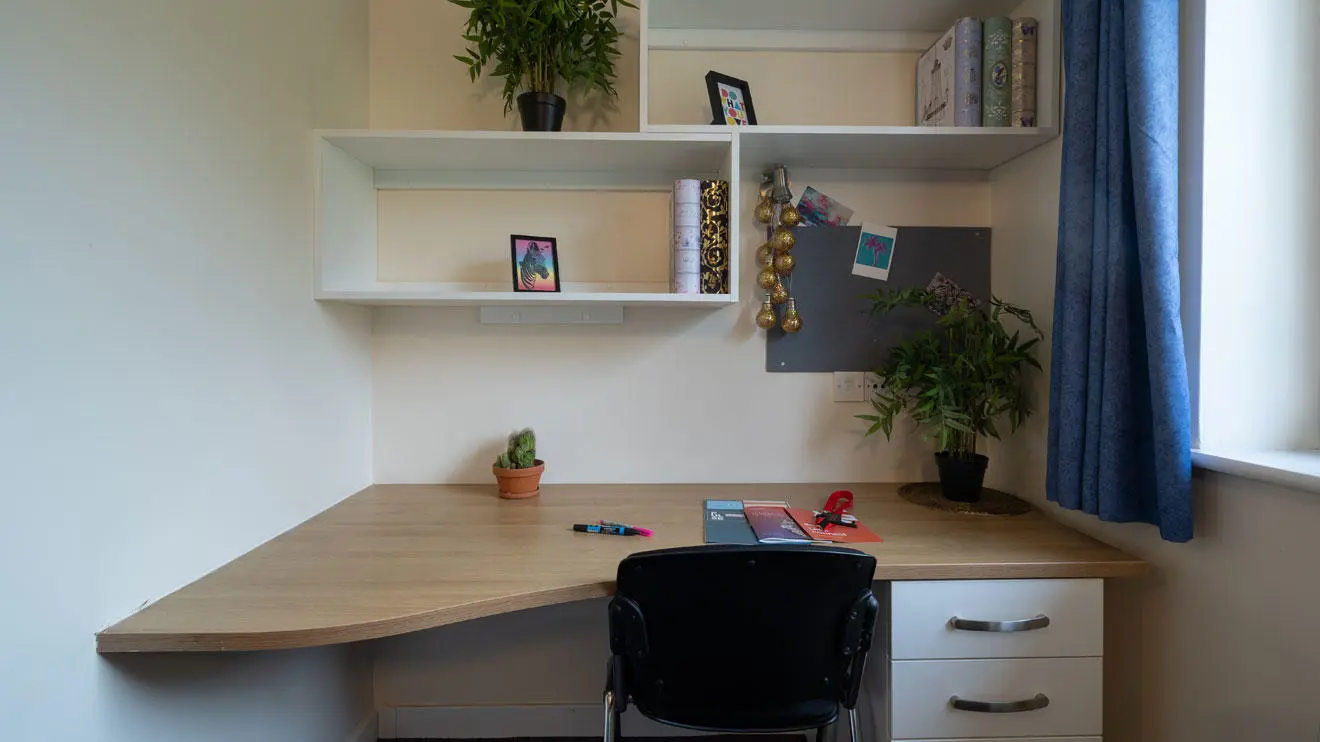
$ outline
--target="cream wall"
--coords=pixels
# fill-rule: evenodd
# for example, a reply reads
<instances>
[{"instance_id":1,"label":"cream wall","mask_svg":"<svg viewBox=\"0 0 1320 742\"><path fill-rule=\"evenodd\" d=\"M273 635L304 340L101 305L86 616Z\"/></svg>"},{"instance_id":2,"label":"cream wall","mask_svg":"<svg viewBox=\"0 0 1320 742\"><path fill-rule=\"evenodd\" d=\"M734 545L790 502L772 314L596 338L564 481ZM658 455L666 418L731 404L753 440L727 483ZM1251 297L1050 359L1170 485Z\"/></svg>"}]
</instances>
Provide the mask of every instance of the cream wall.
<instances>
[{"instance_id":1,"label":"cream wall","mask_svg":"<svg viewBox=\"0 0 1320 742\"><path fill-rule=\"evenodd\" d=\"M1152 526L1111 524L1045 503L1047 420L1037 415L1020 435L995 452L995 480L1027 496L1065 523L1147 560L1153 571L1141 580L1109 580L1106 595L1106 742L1311 742L1320 736L1320 644L1314 635L1320 623L1320 583L1313 574L1320 559L1320 496L1229 476L1198 472L1193 483L1196 513L1195 539L1186 545L1163 542ZM993 284L1004 298L1031 307L1050 336L1056 242L1060 145L1058 141L996 171L992 188L996 245L1011 244L1013 249L993 252ZM1200 170L1200 33L1205 3L1183 3L1183 168L1194 174ZM1199 238L1198 180L1184 181L1182 232L1186 241ZM1212 148L1206 131L1207 176L1221 150ZM1049 384L1041 376L1035 393L1044 409ZM1207 342L1221 331L1208 323L1203 330ZM1206 244L1225 237L1207 228ZM1219 1L1208 1L1212 22ZM1302 97L1317 100L1316 91L1307 89ZM1185 252L1195 254L1195 243L1185 242ZM1224 202L1217 208L1233 211L1237 206ZM1211 203L1204 208L1209 225Z\"/></svg>"},{"instance_id":2,"label":"cream wall","mask_svg":"<svg viewBox=\"0 0 1320 742\"><path fill-rule=\"evenodd\" d=\"M346 647L260 655L173 657L99 657L93 633L311 516L371 481L369 317L364 310L320 306L312 301L312 127L366 124L366 0L7 1L0 24L0 438L0 637L0 723L4 740L342 742L370 709L369 669L362 654Z\"/></svg>"},{"instance_id":3,"label":"cream wall","mask_svg":"<svg viewBox=\"0 0 1320 742\"><path fill-rule=\"evenodd\" d=\"M490 461L508 429L535 426L550 482L822 481L911 479L934 473L924 443L910 439L861 441L857 415L866 405L832 403L832 377L824 374L766 374L763 336L752 324L758 293L750 270L742 273L742 304L721 310L629 309L621 326L482 326L471 309L380 309L373 322L375 473L377 482L488 482ZM507 239L511 232L557 236L565 277L575 281L653 281L667 278L667 194L498 191L381 191L378 270L381 280L507 281ZM496 85L487 81L474 86L452 54L460 51L464 9L436 0L374 0L371 4L371 125L383 128L517 128L516 116L504 119ZM990 188L983 175L799 170L792 173L798 192L810 183L847 203L871 221L901 225L985 226L990 223ZM845 123L859 114L808 97L788 106L803 80L812 80L826 57L849 71L844 80L860 80L867 65L880 72L867 82L876 92L854 109L883 123L909 123L913 87L911 54L801 54L772 72L785 83L766 90L762 121L779 115L840 116ZM662 52L652 60L652 120L701 123L709 119L700 52ZM568 129L638 130L637 11L622 13L626 42L620 64L618 115L592 121L593 110L570 101ZM754 77L755 53L716 55L729 72ZM750 221L743 223L742 265L753 265L758 231ZM753 196L746 190L740 214L749 214ZM808 329L813 320L809 307L801 308Z\"/></svg>"},{"instance_id":4,"label":"cream wall","mask_svg":"<svg viewBox=\"0 0 1320 742\"><path fill-rule=\"evenodd\" d=\"M516 109L505 117L501 81L484 77L474 86L465 67L453 57L464 53L465 43L461 37L469 11L444 0L370 0L370 127L380 129L521 130ZM639 72L638 37L640 26L639 11L620 7L619 19L621 32L617 102L609 102L598 96L570 96L564 129L571 131L638 131Z\"/></svg>"}]
</instances>

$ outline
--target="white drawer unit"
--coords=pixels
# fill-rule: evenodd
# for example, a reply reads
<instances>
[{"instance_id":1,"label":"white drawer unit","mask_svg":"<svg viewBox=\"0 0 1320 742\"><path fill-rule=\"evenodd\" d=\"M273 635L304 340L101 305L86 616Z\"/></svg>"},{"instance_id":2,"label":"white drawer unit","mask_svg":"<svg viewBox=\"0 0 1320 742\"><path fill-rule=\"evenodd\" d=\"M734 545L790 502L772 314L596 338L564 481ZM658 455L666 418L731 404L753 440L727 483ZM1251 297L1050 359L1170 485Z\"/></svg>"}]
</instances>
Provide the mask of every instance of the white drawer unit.
<instances>
[{"instance_id":1,"label":"white drawer unit","mask_svg":"<svg viewBox=\"0 0 1320 742\"><path fill-rule=\"evenodd\" d=\"M892 737L896 740L934 740L1021 737L1100 736L1102 729L1102 658L1054 658L916 661L892 662Z\"/></svg>"},{"instance_id":2,"label":"white drawer unit","mask_svg":"<svg viewBox=\"0 0 1320 742\"><path fill-rule=\"evenodd\" d=\"M1032 580L932 581L896 582L892 583L892 656L894 660L1032 657L1097 657L1103 655L1103 579L1044 579Z\"/></svg>"}]
</instances>

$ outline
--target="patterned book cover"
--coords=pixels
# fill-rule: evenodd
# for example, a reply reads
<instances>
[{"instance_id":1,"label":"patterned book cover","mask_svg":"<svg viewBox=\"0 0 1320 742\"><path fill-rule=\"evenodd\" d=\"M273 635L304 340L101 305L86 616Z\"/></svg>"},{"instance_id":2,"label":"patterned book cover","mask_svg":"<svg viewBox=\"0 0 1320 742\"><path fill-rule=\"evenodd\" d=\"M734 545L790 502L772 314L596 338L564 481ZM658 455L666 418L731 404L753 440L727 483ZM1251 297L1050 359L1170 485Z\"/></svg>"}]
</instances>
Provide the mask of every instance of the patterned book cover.
<instances>
[{"instance_id":1,"label":"patterned book cover","mask_svg":"<svg viewBox=\"0 0 1320 742\"><path fill-rule=\"evenodd\" d=\"M1030 17L1013 20L1012 35L1010 126L1028 128L1037 126L1036 112L1037 68L1037 44L1038 22Z\"/></svg>"},{"instance_id":2,"label":"patterned book cover","mask_svg":"<svg viewBox=\"0 0 1320 742\"><path fill-rule=\"evenodd\" d=\"M721 180L702 180L701 185L700 218L700 258L701 294L729 294L729 182Z\"/></svg>"},{"instance_id":3,"label":"patterned book cover","mask_svg":"<svg viewBox=\"0 0 1320 742\"><path fill-rule=\"evenodd\" d=\"M988 127L1006 127L1010 125L1011 85L1011 44L1013 29L1012 19L1005 17L991 17L984 20L983 33L982 125Z\"/></svg>"},{"instance_id":4,"label":"patterned book cover","mask_svg":"<svg viewBox=\"0 0 1320 742\"><path fill-rule=\"evenodd\" d=\"M671 292L683 294L700 294L700 180L686 179L674 181L672 201L673 208L671 222L673 235L672 239Z\"/></svg>"},{"instance_id":5,"label":"patterned book cover","mask_svg":"<svg viewBox=\"0 0 1320 742\"><path fill-rule=\"evenodd\" d=\"M982 26L977 18L962 18L919 59L917 71L917 124L924 126L981 126L981 88Z\"/></svg>"}]
</instances>

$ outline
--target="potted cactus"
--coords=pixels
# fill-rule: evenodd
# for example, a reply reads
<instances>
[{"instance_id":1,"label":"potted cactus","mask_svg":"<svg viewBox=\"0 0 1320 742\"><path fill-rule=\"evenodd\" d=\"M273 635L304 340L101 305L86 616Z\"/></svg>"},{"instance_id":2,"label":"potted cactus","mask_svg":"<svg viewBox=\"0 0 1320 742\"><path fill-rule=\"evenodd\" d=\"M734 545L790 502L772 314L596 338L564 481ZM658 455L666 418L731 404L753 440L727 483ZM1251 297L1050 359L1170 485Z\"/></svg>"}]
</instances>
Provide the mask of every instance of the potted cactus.
<instances>
[{"instance_id":1,"label":"potted cactus","mask_svg":"<svg viewBox=\"0 0 1320 742\"><path fill-rule=\"evenodd\" d=\"M523 499L533 497L539 494L539 482L544 469L544 462L536 458L534 430L529 428L513 432L509 437L506 450L498 455L492 469L497 480L501 499Z\"/></svg>"}]
</instances>

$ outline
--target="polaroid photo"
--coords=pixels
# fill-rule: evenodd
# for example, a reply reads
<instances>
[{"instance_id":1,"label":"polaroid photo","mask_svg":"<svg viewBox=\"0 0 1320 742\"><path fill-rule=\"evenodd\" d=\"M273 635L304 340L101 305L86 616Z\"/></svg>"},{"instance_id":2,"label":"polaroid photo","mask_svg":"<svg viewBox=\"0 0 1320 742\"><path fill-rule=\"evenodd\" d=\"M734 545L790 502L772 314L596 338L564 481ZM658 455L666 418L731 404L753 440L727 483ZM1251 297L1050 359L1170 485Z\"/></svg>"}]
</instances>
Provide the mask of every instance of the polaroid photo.
<instances>
[{"instance_id":1,"label":"polaroid photo","mask_svg":"<svg viewBox=\"0 0 1320 742\"><path fill-rule=\"evenodd\" d=\"M797 207L805 226L846 226L851 222L854 212L851 208L809 186L803 192Z\"/></svg>"},{"instance_id":2,"label":"polaroid photo","mask_svg":"<svg viewBox=\"0 0 1320 742\"><path fill-rule=\"evenodd\" d=\"M861 230L852 270L853 275L887 281L889 276L897 237L897 229L895 228L864 223Z\"/></svg>"}]
</instances>

